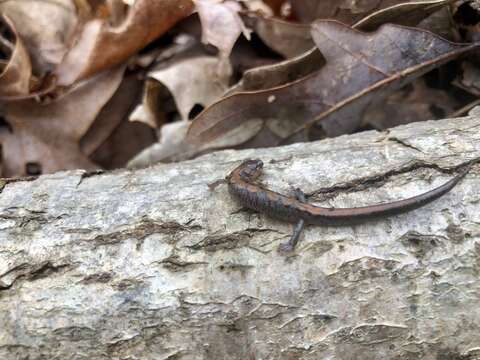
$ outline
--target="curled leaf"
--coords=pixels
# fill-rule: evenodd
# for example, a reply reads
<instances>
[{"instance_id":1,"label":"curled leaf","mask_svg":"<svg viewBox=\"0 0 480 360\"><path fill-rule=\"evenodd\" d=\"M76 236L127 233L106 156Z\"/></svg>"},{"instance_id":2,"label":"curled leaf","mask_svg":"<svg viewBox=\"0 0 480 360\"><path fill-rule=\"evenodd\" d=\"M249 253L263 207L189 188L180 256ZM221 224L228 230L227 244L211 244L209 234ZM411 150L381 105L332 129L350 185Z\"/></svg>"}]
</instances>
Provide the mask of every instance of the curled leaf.
<instances>
[{"instance_id":1,"label":"curled leaf","mask_svg":"<svg viewBox=\"0 0 480 360\"><path fill-rule=\"evenodd\" d=\"M241 9L240 5L236 2L230 0L222 2L215 0L195 0L195 4L199 15L202 26L202 41L211 44L219 49L221 59L226 59L230 54L235 43L239 36L243 33L245 37L249 38L249 32L244 25L242 20L238 13Z\"/></svg>"},{"instance_id":2,"label":"curled leaf","mask_svg":"<svg viewBox=\"0 0 480 360\"><path fill-rule=\"evenodd\" d=\"M247 70L243 75L242 80L228 91L227 95L231 95L236 92L262 90L272 88L290 83L308 75L318 70L324 65L325 61L323 57L316 47L305 53L294 58L290 59L271 65L267 65Z\"/></svg>"},{"instance_id":3,"label":"curled leaf","mask_svg":"<svg viewBox=\"0 0 480 360\"><path fill-rule=\"evenodd\" d=\"M32 76L32 68L29 55L23 42L16 31L12 22L6 17L3 18L12 30L15 36L16 40L14 48L9 61L0 76L0 97L13 97L27 95L30 90L30 84Z\"/></svg>"},{"instance_id":4,"label":"curled leaf","mask_svg":"<svg viewBox=\"0 0 480 360\"><path fill-rule=\"evenodd\" d=\"M67 53L62 62L55 71L60 85L69 85L80 79L85 78L100 71L122 63L138 51L167 31L176 23L188 15L194 9L191 0L137 0L131 8L126 18L120 25L113 27L105 20L96 19L86 23L75 44Z\"/></svg>"},{"instance_id":5,"label":"curled leaf","mask_svg":"<svg viewBox=\"0 0 480 360\"><path fill-rule=\"evenodd\" d=\"M78 23L75 2L72 0L51 0L47 1L29 0L23 0L21 1L4 1L0 2L0 11L4 16L8 16L11 20L31 57L34 72L37 76L41 76L50 71L61 62L70 45L71 38Z\"/></svg>"}]
</instances>

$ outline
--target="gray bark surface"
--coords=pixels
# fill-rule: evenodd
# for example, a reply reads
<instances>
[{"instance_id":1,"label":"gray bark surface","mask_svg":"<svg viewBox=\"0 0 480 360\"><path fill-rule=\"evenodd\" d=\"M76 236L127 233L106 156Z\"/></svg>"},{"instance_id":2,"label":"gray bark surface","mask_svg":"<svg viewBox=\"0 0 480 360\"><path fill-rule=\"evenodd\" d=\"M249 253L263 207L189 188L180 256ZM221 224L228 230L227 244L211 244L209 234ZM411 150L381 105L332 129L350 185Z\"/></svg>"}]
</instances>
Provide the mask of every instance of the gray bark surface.
<instances>
[{"instance_id":1,"label":"gray bark surface","mask_svg":"<svg viewBox=\"0 0 480 360\"><path fill-rule=\"evenodd\" d=\"M448 181L462 165L480 159L480 114L464 118L411 124L380 133L374 131L317 142L268 149L218 152L191 161L157 166L143 170L90 174L78 170L49 175L30 181L6 181L0 196L0 359L423 359L480 359L480 258L479 165L474 165L468 175L449 193L434 202L412 212L356 226L334 227L307 226L295 252L287 257L276 253L277 245L289 239L293 226L241 208L229 195L225 184L212 190L206 185L224 177L244 158L261 158L266 162L262 182L278 192L291 193L293 187L301 187L317 205L339 207L361 206L413 196Z\"/></svg>"}]
</instances>

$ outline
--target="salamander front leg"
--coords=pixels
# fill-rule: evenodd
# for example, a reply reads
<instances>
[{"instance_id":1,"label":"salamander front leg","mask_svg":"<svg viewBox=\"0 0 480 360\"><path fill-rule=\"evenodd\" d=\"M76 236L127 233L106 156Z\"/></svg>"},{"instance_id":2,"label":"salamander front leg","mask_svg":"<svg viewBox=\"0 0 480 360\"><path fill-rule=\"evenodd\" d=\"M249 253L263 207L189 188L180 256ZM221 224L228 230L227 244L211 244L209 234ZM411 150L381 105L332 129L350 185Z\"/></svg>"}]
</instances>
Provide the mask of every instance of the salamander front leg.
<instances>
[{"instance_id":1,"label":"salamander front leg","mask_svg":"<svg viewBox=\"0 0 480 360\"><path fill-rule=\"evenodd\" d=\"M279 245L278 250L280 252L292 252L294 249L305 226L305 221L301 218L297 223L294 228L293 233L288 243L284 243ZM301 202L306 202L306 197L304 192L297 187L294 191L294 195L297 200Z\"/></svg>"}]
</instances>

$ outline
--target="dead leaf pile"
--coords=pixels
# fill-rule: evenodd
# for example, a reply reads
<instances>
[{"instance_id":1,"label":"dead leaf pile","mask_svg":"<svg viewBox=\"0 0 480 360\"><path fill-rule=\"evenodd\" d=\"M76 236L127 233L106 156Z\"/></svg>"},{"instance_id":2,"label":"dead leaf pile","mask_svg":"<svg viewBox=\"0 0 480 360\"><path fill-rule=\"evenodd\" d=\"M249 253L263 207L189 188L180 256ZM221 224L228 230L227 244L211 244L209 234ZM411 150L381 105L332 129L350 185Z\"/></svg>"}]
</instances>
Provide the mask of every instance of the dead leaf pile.
<instances>
[{"instance_id":1,"label":"dead leaf pile","mask_svg":"<svg viewBox=\"0 0 480 360\"><path fill-rule=\"evenodd\" d=\"M418 1L397 0L333 1L303 0L48 0L7 0L0 2L1 22L0 46L2 71L0 75L0 138L1 152L0 175L6 177L40 174L75 168L92 169L147 166L153 163L185 160L217 149L267 147L302 141L309 141L370 129L382 130L408 122L430 120L462 115L480 103L479 33L480 9L477 1L431 0Z\"/></svg>"}]
</instances>

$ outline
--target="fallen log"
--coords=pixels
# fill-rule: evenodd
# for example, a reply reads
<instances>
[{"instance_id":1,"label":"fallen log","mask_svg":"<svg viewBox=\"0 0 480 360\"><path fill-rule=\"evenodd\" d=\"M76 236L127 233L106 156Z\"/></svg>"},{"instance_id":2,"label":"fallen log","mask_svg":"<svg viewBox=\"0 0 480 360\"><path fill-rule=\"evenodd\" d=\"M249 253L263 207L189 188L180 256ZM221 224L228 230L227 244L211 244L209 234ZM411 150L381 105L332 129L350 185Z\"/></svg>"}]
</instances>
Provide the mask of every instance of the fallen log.
<instances>
[{"instance_id":1,"label":"fallen log","mask_svg":"<svg viewBox=\"0 0 480 360\"><path fill-rule=\"evenodd\" d=\"M383 132L367 132L322 141L267 149L216 152L194 160L142 169L99 173L72 171L15 181L3 180L0 200L0 359L415 359L475 359L480 357L480 194L479 165L474 165L480 158L480 114L474 112L469 117L411 124ZM293 226L244 209L229 195L225 184L210 190L208 185L224 177L245 158L260 158L266 163L262 182L278 192L289 193L293 187L300 187L316 205L338 207L360 206L410 197L447 182L464 164L474 164L465 178L450 193L415 211L354 226L332 227L308 226L293 254L279 254L276 247L289 239Z\"/></svg>"}]
</instances>

